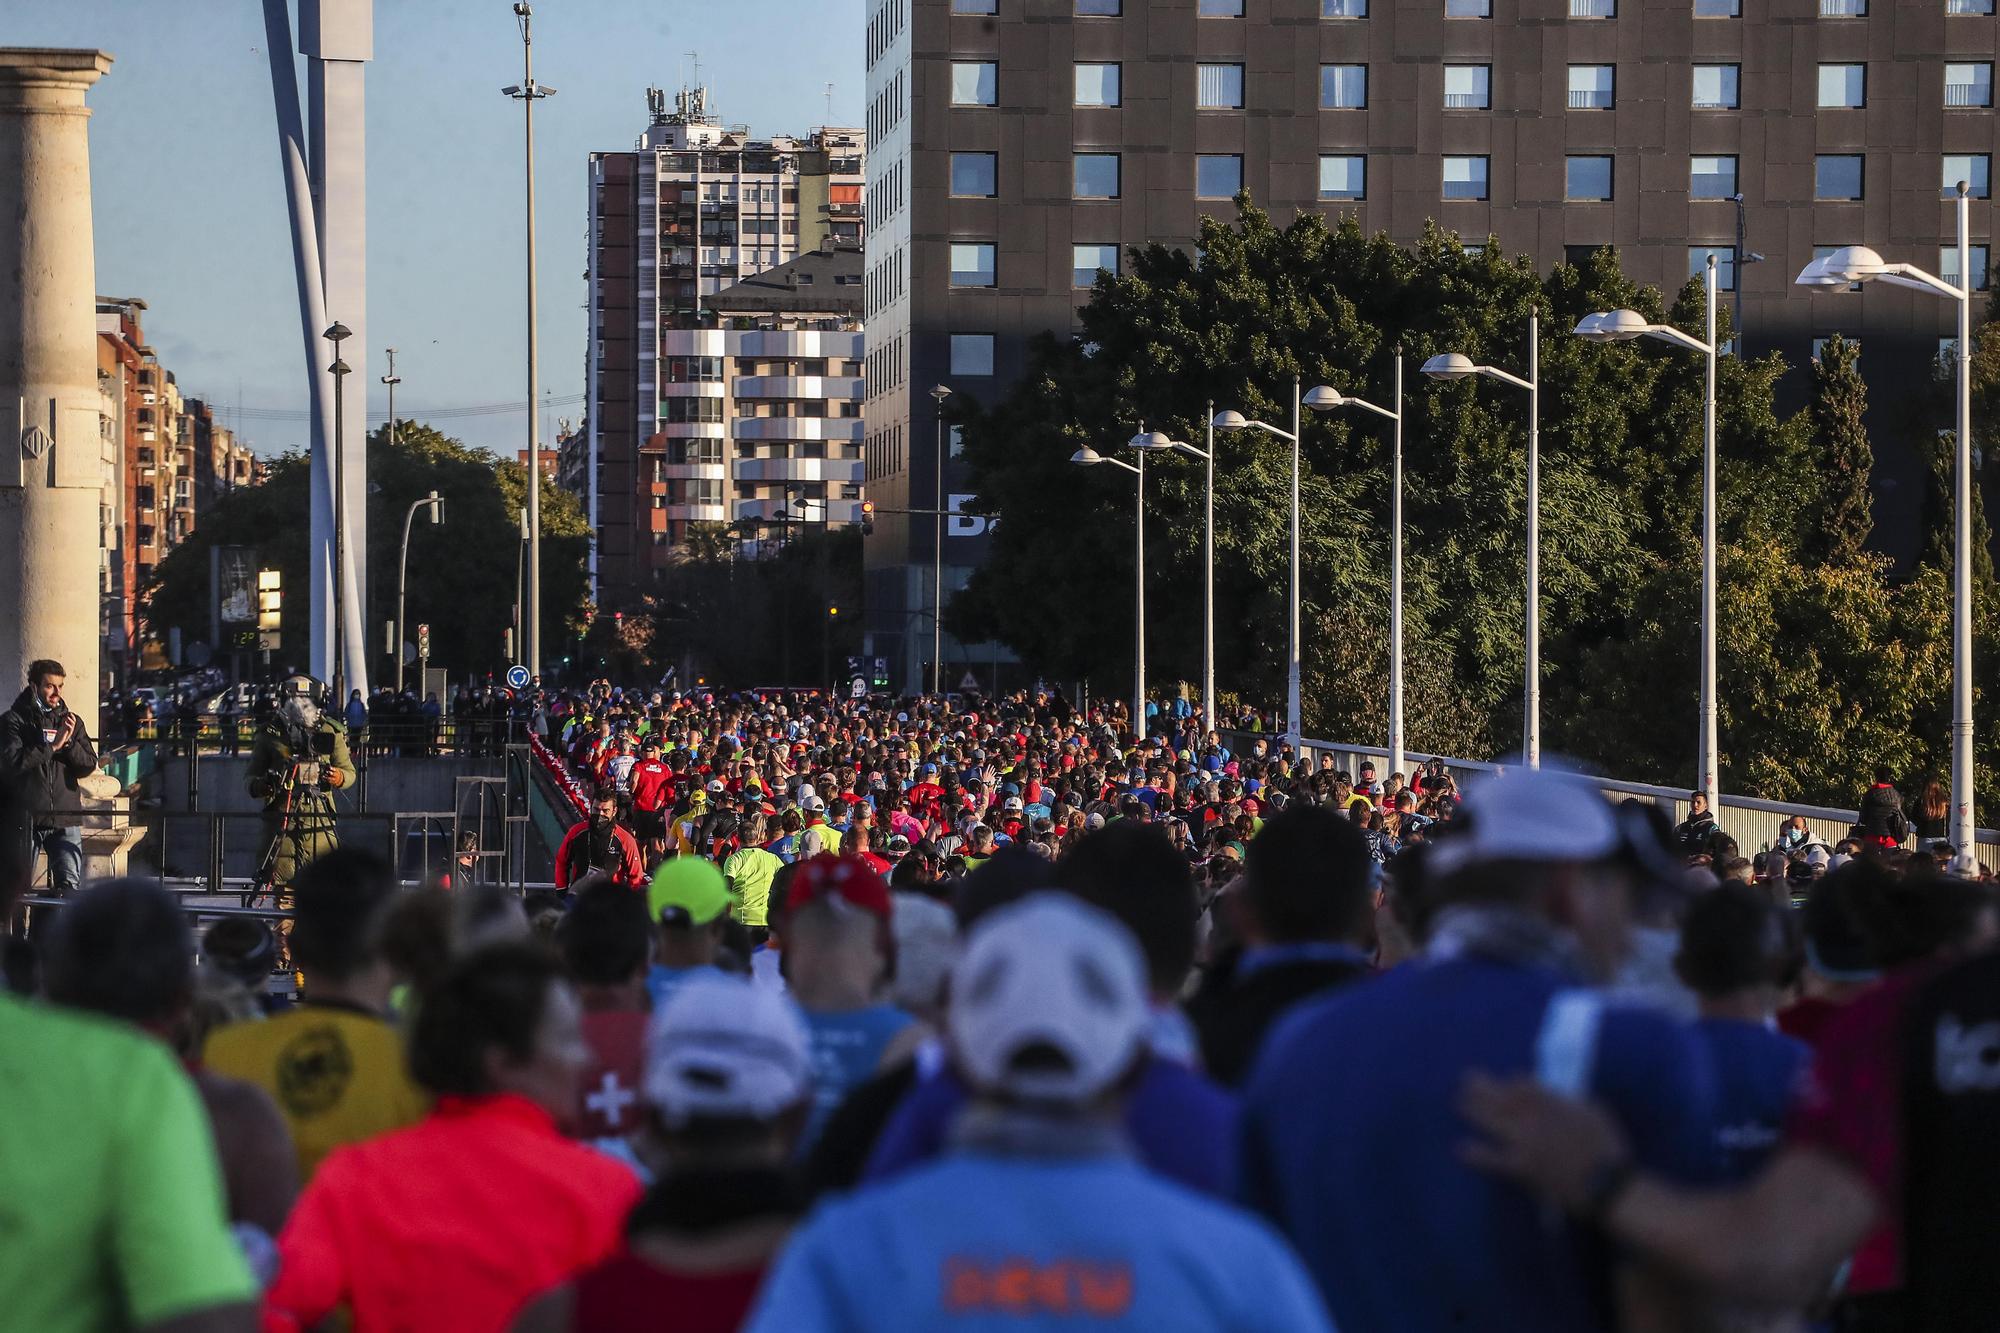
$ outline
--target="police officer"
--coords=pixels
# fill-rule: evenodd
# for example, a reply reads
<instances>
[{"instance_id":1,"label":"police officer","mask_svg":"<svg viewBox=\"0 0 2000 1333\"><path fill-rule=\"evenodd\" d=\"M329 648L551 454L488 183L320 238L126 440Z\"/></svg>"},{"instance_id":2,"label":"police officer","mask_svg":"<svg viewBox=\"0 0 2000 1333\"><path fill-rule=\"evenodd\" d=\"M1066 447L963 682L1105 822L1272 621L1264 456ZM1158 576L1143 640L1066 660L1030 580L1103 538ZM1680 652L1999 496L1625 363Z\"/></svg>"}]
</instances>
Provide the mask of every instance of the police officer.
<instances>
[{"instance_id":1,"label":"police officer","mask_svg":"<svg viewBox=\"0 0 2000 1333\"><path fill-rule=\"evenodd\" d=\"M297 675L282 682L276 706L260 726L250 756L247 779L249 794L264 804L269 884L274 890L288 888L300 868L337 846L333 792L350 786L357 780L344 724L337 715L323 711L326 687L310 677Z\"/></svg>"}]
</instances>

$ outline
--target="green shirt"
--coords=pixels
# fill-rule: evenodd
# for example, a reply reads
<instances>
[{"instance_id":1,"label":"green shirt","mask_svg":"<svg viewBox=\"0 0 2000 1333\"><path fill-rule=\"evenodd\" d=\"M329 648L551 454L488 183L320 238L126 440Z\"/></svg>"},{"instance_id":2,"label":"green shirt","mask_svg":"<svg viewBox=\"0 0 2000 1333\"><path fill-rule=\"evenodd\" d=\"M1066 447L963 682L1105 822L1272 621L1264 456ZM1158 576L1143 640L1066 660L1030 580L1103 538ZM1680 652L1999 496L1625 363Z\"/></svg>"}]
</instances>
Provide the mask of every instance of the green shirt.
<instances>
[{"instance_id":1,"label":"green shirt","mask_svg":"<svg viewBox=\"0 0 2000 1333\"><path fill-rule=\"evenodd\" d=\"M195 1089L164 1046L112 1022L0 994L0 1123L10 1127L0 1138L0 1313L0 1325L46 1333L89 1333L157 1322L203 1309L251 1301L258 1292L229 1229L211 1129Z\"/></svg>"},{"instance_id":2,"label":"green shirt","mask_svg":"<svg viewBox=\"0 0 2000 1333\"><path fill-rule=\"evenodd\" d=\"M735 915L742 924L755 928L768 925L768 901L773 880L784 864L778 856L760 847L745 847L731 854L723 863L722 871L739 897Z\"/></svg>"}]
</instances>

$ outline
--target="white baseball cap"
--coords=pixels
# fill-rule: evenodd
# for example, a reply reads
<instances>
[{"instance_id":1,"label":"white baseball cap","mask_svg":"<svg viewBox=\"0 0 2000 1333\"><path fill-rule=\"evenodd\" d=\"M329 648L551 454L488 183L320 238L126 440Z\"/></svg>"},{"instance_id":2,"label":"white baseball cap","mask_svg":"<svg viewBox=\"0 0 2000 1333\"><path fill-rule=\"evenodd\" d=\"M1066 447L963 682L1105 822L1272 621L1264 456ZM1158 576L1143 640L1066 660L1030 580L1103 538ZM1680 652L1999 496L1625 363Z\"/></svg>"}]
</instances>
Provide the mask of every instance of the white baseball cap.
<instances>
[{"instance_id":1,"label":"white baseball cap","mask_svg":"<svg viewBox=\"0 0 2000 1333\"><path fill-rule=\"evenodd\" d=\"M792 1001L778 991L726 973L698 974L683 982L653 1017L648 1030L642 1091L668 1125L682 1125L695 1118L770 1120L801 1101L810 1089L811 1067L806 1026Z\"/></svg>"},{"instance_id":2,"label":"white baseball cap","mask_svg":"<svg viewBox=\"0 0 2000 1333\"><path fill-rule=\"evenodd\" d=\"M1100 1094L1128 1070L1142 1049L1150 1020L1144 961L1131 935L1115 918L1067 894L1042 891L995 911L977 922L953 971L947 1028L961 1070L978 1089L1045 1103L1081 1104ZM1017 1058L1033 1047L1054 1050L1059 1060L1021 1064Z\"/></svg>"},{"instance_id":3,"label":"white baseball cap","mask_svg":"<svg viewBox=\"0 0 2000 1333\"><path fill-rule=\"evenodd\" d=\"M1591 862L1610 857L1620 845L1619 827L1613 807L1586 778L1550 769L1518 768L1483 778L1470 785L1457 814L1458 829L1437 839L1431 857L1432 873L1442 876L1474 865L1502 861L1541 863Z\"/></svg>"}]
</instances>

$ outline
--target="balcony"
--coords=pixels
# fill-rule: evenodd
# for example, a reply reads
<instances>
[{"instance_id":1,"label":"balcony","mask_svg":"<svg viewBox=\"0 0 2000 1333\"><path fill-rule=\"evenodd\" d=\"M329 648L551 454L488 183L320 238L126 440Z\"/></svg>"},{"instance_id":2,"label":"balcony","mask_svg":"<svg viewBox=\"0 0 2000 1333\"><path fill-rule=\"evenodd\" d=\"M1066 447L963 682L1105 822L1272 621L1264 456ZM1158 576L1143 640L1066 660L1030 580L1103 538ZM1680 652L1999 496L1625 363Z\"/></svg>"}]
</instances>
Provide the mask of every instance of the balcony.
<instances>
[{"instance_id":1,"label":"balcony","mask_svg":"<svg viewBox=\"0 0 2000 1333\"><path fill-rule=\"evenodd\" d=\"M655 475L662 480L708 480L718 482L725 480L727 465L718 459L713 462L661 462Z\"/></svg>"},{"instance_id":2,"label":"balcony","mask_svg":"<svg viewBox=\"0 0 2000 1333\"><path fill-rule=\"evenodd\" d=\"M1489 109L1490 98L1488 93L1446 93L1443 100L1445 109Z\"/></svg>"},{"instance_id":3,"label":"balcony","mask_svg":"<svg viewBox=\"0 0 2000 1333\"><path fill-rule=\"evenodd\" d=\"M1948 108L1986 108L1992 105L1992 87L1990 81L1981 83L1946 83L1944 90L1944 105Z\"/></svg>"},{"instance_id":4,"label":"balcony","mask_svg":"<svg viewBox=\"0 0 2000 1333\"><path fill-rule=\"evenodd\" d=\"M732 422L732 436L739 441L823 441L859 442L864 438L863 421L860 417L739 417Z\"/></svg>"},{"instance_id":5,"label":"balcony","mask_svg":"<svg viewBox=\"0 0 2000 1333\"><path fill-rule=\"evenodd\" d=\"M1612 109L1614 104L1613 93L1608 90L1585 90L1571 89L1568 94L1568 105L1570 109Z\"/></svg>"},{"instance_id":6,"label":"balcony","mask_svg":"<svg viewBox=\"0 0 2000 1333\"><path fill-rule=\"evenodd\" d=\"M736 398L804 400L814 399L860 401L864 391L862 378L857 376L810 376L761 375L739 377L732 388Z\"/></svg>"},{"instance_id":7,"label":"balcony","mask_svg":"<svg viewBox=\"0 0 2000 1333\"><path fill-rule=\"evenodd\" d=\"M734 466L734 480L747 484L767 484L785 482L803 482L858 483L863 480L863 461L859 459L769 458L765 459L739 459Z\"/></svg>"}]
</instances>

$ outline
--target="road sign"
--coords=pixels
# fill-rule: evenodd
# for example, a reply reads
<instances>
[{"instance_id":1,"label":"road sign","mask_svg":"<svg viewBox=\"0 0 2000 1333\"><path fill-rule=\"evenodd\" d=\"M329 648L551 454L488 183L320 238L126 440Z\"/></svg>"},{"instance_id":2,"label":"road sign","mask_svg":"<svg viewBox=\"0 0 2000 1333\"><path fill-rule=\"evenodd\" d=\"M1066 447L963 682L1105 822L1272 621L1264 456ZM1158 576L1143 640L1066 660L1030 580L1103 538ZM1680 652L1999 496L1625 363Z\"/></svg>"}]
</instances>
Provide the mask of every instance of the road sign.
<instances>
[{"instance_id":1,"label":"road sign","mask_svg":"<svg viewBox=\"0 0 2000 1333\"><path fill-rule=\"evenodd\" d=\"M530 679L530 673L524 665L514 664L508 668L505 679L507 684L511 687L518 690L526 687Z\"/></svg>"},{"instance_id":2,"label":"road sign","mask_svg":"<svg viewBox=\"0 0 2000 1333\"><path fill-rule=\"evenodd\" d=\"M851 698L857 700L864 699L868 692L868 682L865 677L858 675L851 678L850 687Z\"/></svg>"},{"instance_id":3,"label":"road sign","mask_svg":"<svg viewBox=\"0 0 2000 1333\"><path fill-rule=\"evenodd\" d=\"M887 658L879 656L873 659L873 683L878 687L886 687L889 683L889 662Z\"/></svg>"},{"instance_id":4,"label":"road sign","mask_svg":"<svg viewBox=\"0 0 2000 1333\"><path fill-rule=\"evenodd\" d=\"M958 689L963 692L978 690L980 682L974 673L969 670L960 679Z\"/></svg>"}]
</instances>

